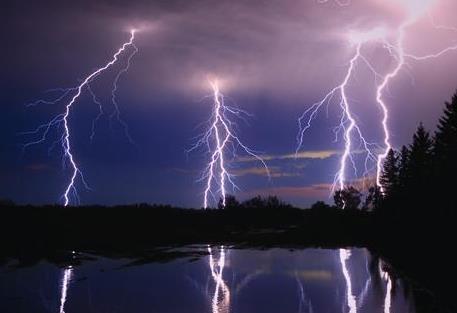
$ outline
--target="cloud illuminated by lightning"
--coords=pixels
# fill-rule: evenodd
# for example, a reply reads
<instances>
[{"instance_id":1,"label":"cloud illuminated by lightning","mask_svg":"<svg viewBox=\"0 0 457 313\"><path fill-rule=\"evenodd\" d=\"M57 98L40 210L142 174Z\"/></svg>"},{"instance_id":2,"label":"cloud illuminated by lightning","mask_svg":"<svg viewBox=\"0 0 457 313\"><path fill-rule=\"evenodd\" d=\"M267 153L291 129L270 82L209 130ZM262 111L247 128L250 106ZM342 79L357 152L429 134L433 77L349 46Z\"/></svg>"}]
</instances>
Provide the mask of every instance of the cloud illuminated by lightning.
<instances>
[{"instance_id":1,"label":"cloud illuminated by lightning","mask_svg":"<svg viewBox=\"0 0 457 313\"><path fill-rule=\"evenodd\" d=\"M233 118L239 118L243 119L243 116L249 115L247 112L226 104L224 95L221 93L218 81L210 81L210 85L212 89L213 110L208 129L202 134L197 142L188 152L190 152L202 146L206 146L210 156L210 160L204 171L200 180L205 181L205 185L203 207L208 209L210 198L216 199L215 193L220 193L222 204L224 208L226 204L227 189L226 185L230 184L234 190L238 188L233 180L233 176L228 170L228 166L226 157L229 151L234 158L236 155L236 147L240 147L246 154L258 160L264 167L268 176L270 177L270 173L265 162L255 151L244 145L235 132L236 124ZM216 185L217 190L214 189Z\"/></svg>"},{"instance_id":2,"label":"cloud illuminated by lightning","mask_svg":"<svg viewBox=\"0 0 457 313\"><path fill-rule=\"evenodd\" d=\"M113 66L118 62L119 58L129 47L133 49L127 59L127 65L118 72L113 83L112 96L112 102L115 108L114 115L124 128L127 138L131 141L126 123L120 117L120 111L116 99L117 83L122 74L128 70L132 57L137 53L138 49L134 43L136 30L132 29L130 32L130 39L122 45L112 57L110 61L87 76L77 87L64 89L59 90L63 92L59 97L51 101L39 100L29 105L44 104L56 104L62 101L68 96L70 96L70 100L65 106L64 112L59 114L53 118L47 123L39 126L36 130L22 134L41 134L40 139L25 144L23 148L45 141L49 133L53 127L62 127L63 131L61 136L58 141L54 143L52 147L59 142L64 152L63 154L64 164L69 164L71 171L71 176L62 196L64 202L64 206L68 206L72 198L79 202L78 192L76 186L76 181L78 177L86 188L88 188L83 175L73 154L71 142L71 131L69 123L70 115L73 106L80 97L84 90L88 90L93 100L99 107L99 113L93 122L91 138L92 140L95 133L95 123L103 113L102 105L93 92L90 85L99 75Z\"/></svg>"}]
</instances>

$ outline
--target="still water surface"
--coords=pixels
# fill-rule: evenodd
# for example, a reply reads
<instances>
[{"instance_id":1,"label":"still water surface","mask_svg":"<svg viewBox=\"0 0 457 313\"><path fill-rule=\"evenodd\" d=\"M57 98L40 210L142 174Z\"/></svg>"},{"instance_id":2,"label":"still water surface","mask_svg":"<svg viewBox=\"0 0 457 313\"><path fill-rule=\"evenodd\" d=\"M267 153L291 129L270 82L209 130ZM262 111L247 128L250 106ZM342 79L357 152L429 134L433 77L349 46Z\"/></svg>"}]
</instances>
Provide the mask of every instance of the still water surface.
<instances>
[{"instance_id":1,"label":"still water surface","mask_svg":"<svg viewBox=\"0 0 457 313\"><path fill-rule=\"evenodd\" d=\"M414 312L413 300L401 280L394 280L384 269L382 262L378 262L364 249L309 249L292 251L283 249L257 250L243 250L204 246L199 249L208 249L209 255L196 260L180 259L165 263L152 263L128 267L129 260L114 260L102 258L74 267L59 268L46 262L27 268L0 267L0 312L5 313L155 313L202 313L206 312L221 313L309 313L345 312L356 313L401 313Z\"/></svg>"}]
</instances>

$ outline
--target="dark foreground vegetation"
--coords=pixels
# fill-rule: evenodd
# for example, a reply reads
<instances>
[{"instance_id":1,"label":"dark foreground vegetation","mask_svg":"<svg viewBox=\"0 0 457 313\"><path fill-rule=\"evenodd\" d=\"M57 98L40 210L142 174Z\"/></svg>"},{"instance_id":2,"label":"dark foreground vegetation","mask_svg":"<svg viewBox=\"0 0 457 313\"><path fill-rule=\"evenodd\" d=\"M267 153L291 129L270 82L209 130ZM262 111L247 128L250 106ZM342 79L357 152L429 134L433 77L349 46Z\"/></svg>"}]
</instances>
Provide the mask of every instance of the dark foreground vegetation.
<instances>
[{"instance_id":1,"label":"dark foreground vegetation","mask_svg":"<svg viewBox=\"0 0 457 313\"><path fill-rule=\"evenodd\" d=\"M365 247L388 262L413 284L419 312L455 312L457 307L453 298L457 279L454 252L457 237L456 218L457 200L455 179L457 175L457 94L447 105L433 137L420 125L411 144L398 152L393 150L387 155L381 182L383 188L373 187L366 192L350 187L336 192L333 206L320 202L305 210L292 207L273 197L263 199L259 197L240 203L233 197L227 197L225 209L194 210L144 204L112 207L75 207L47 206L43 207L17 206L7 201L0 201L0 265L14 259L20 267L30 265L44 259L61 265L81 261L72 257L70 250L112 257L127 257L139 262L162 261L179 256L197 256L194 251L189 254L170 248L196 244L233 245L237 247L264 248L274 247L291 248L318 247Z\"/></svg>"}]
</instances>

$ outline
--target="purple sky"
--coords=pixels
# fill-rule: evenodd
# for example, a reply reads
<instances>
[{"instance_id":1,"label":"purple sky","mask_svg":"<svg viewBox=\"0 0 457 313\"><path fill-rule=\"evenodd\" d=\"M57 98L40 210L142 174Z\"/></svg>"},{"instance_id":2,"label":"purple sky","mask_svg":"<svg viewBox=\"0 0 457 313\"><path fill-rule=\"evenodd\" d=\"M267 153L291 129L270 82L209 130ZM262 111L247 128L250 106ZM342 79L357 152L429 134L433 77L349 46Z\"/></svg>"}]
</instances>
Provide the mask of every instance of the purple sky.
<instances>
[{"instance_id":1,"label":"purple sky","mask_svg":"<svg viewBox=\"0 0 457 313\"><path fill-rule=\"evenodd\" d=\"M120 81L118 99L124 118L138 147L130 145L117 125L110 127L107 117L101 119L93 143L89 140L92 119L97 115L97 108L86 93L76 105L71 117L74 151L92 191L80 193L82 204L100 203L107 204L142 202L167 203L189 207L201 205L203 186L196 181L208 158L203 152L185 153L201 130L196 127L210 117L212 103L200 100L211 92L207 80L208 76L220 78L222 91L254 116L246 123L240 122L238 132L243 142L264 154L274 175L269 183L259 164L240 158L230 164L240 190L236 195L241 198L261 194L276 194L285 200L304 207L318 199L327 199L343 146L342 142L334 142L332 129L338 121L340 112L336 103L321 111L305 138L302 155L296 159L290 156L296 149L297 119L308 106L317 101L342 80L355 47L349 40L351 32L365 32L381 27L386 30L386 38L391 41L403 20L414 15L416 22L406 30L405 51L418 56L433 53L457 44L456 1L450 0L354 0L343 6L332 0L214 1L109 1L59 1L19 1L2 6L2 78L0 98L3 108L0 118L0 198L10 198L20 203L58 203L70 173L61 166L61 151L57 149L47 155L53 140L28 148L23 154L20 145L31 138L17 135L22 131L33 129L62 111L64 103L25 108L27 102L52 96L42 92L50 88L74 86L97 67L105 63L122 42L127 41L130 27L140 28L136 41L139 51L129 71ZM443 105L457 88L457 49L435 59L420 61L410 60L391 84L385 98L391 113L389 123L394 147L406 144L420 121L432 130L442 110ZM377 80L364 64L360 64L348 88L354 114L370 142L382 142L381 113L376 105L374 96ZM364 44L363 54L382 76L396 64L381 41ZM110 110L109 88L114 72L110 72L94 84L98 96Z\"/></svg>"}]
</instances>

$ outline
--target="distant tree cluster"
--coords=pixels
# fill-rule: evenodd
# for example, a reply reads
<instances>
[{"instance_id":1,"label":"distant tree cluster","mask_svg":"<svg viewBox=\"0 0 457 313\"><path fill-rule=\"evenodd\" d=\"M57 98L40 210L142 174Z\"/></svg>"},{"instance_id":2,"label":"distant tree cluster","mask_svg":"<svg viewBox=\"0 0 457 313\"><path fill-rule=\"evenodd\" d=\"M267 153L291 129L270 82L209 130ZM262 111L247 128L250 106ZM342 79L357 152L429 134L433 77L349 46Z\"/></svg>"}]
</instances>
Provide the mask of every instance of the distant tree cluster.
<instances>
[{"instance_id":1,"label":"distant tree cluster","mask_svg":"<svg viewBox=\"0 0 457 313\"><path fill-rule=\"evenodd\" d=\"M381 181L383 192L381 203L376 204L379 210L389 211L401 207L401 213L411 213L408 211L415 210L417 214L429 212L432 206L436 215L457 208L457 199L453 193L455 189L455 180L457 176L457 92L450 102L446 102L443 114L439 121L436 131L433 136L420 124L409 146L403 146L400 151L390 150L385 161ZM426 208L428 210L420 210Z\"/></svg>"},{"instance_id":2,"label":"distant tree cluster","mask_svg":"<svg viewBox=\"0 0 457 313\"><path fill-rule=\"evenodd\" d=\"M278 197L274 196L262 197L260 195L240 203L233 195L227 195L225 199L225 207L223 206L222 199L219 200L218 207L220 209L224 208L225 209L275 209L288 208L292 208L292 206L280 200Z\"/></svg>"}]
</instances>

